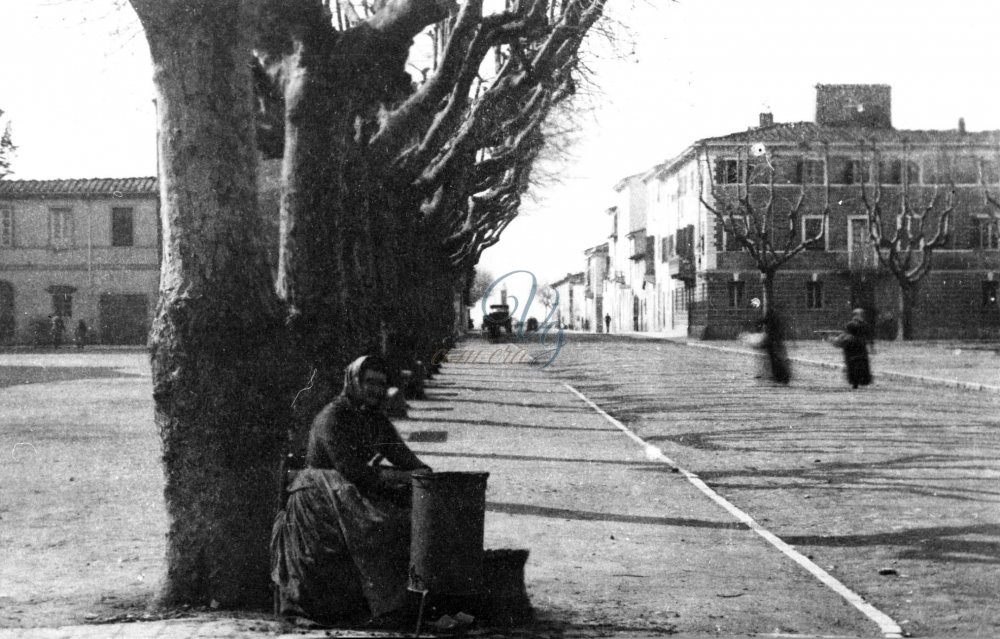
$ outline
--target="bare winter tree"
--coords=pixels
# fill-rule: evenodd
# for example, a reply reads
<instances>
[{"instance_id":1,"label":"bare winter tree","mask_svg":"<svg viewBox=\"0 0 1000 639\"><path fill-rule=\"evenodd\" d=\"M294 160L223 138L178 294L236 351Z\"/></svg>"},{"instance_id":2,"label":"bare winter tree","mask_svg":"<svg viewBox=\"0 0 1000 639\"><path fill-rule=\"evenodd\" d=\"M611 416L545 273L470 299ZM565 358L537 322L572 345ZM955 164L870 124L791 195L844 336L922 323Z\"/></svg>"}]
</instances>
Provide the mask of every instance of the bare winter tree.
<instances>
[{"instance_id":1,"label":"bare winter tree","mask_svg":"<svg viewBox=\"0 0 1000 639\"><path fill-rule=\"evenodd\" d=\"M913 184L908 156L896 161L894 170L887 167L876 144L862 145L862 156L870 159L871 177L862 171L861 198L868 215L871 242L878 255L879 262L889 270L899 284L898 317L898 333L905 340L913 339L913 311L916 304L919 283L931 269L934 249L945 246L948 241L951 217L953 212L955 191L953 182L942 192L937 183L929 188ZM887 203L883 186L887 170L898 171L898 189L893 189L892 197Z\"/></svg>"},{"instance_id":2,"label":"bare winter tree","mask_svg":"<svg viewBox=\"0 0 1000 639\"><path fill-rule=\"evenodd\" d=\"M801 175L796 184L777 184L783 164L798 160L792 157L774 156L760 145L748 143L737 151L735 158L722 160L732 163L713 166L707 149L702 146L699 176L699 197L702 204L711 213L727 235L734 238L749 255L761 274L763 290L762 311L766 312L774 302L774 275L788 262L811 246L823 241L828 224L830 208L829 158L826 153L822 165L822 183L817 185L820 199L806 211L807 195L806 179ZM801 232L802 213L822 213L822 222L817 230L807 236ZM717 175L719 171L726 172L728 176Z\"/></svg>"},{"instance_id":3,"label":"bare winter tree","mask_svg":"<svg viewBox=\"0 0 1000 639\"><path fill-rule=\"evenodd\" d=\"M488 270L483 269L476 267L472 284L470 287L469 297L470 301L475 302L483 298L486 292L495 280L495 276Z\"/></svg>"},{"instance_id":4,"label":"bare winter tree","mask_svg":"<svg viewBox=\"0 0 1000 639\"><path fill-rule=\"evenodd\" d=\"M0 180L12 173L11 168L11 159L16 150L16 146L14 145L11 130L11 122L4 122L4 112L0 109L0 125L3 131L0 135Z\"/></svg>"},{"instance_id":5,"label":"bare winter tree","mask_svg":"<svg viewBox=\"0 0 1000 639\"><path fill-rule=\"evenodd\" d=\"M516 214L534 162L545 142L541 126L555 106L573 94L579 44L601 15L606 0L508 0L495 14L484 11L483 0L387 0L351 5L313 0L132 0L151 49L157 94L164 259L159 303L152 333L152 360L156 417L163 443L169 528L165 602L234 606L258 604L267 599L268 536L273 513L276 470L290 437L338 387L343 364L364 352L390 354L397 363L430 356L454 331L456 296L463 292L482 251L494 243ZM266 235L257 211L255 184L258 149L282 160L281 231L276 283L267 264ZM438 60L416 84L406 71L414 38L436 24ZM499 63L489 80L482 80L490 62Z\"/></svg>"},{"instance_id":6,"label":"bare winter tree","mask_svg":"<svg viewBox=\"0 0 1000 639\"><path fill-rule=\"evenodd\" d=\"M992 190L987 178L986 161L982 160L977 163L979 180L984 200L987 206L988 218L988 223L991 227L990 231L994 238L1000 237L1000 185L992 185L994 190ZM1000 152L998 152L997 157L993 164L997 169L998 180L1000 177Z\"/></svg>"},{"instance_id":7,"label":"bare winter tree","mask_svg":"<svg viewBox=\"0 0 1000 639\"><path fill-rule=\"evenodd\" d=\"M981 239L981 246L989 246L1000 245L1000 184L993 185L993 191L988 179L987 172L988 161L980 160L977 164L979 181L989 218L979 221L982 226L979 230L980 234L986 234L985 242ZM1000 183L1000 150L998 150L995 158L992 162L996 180ZM1000 310L1000 305L994 293L992 304Z\"/></svg>"},{"instance_id":8,"label":"bare winter tree","mask_svg":"<svg viewBox=\"0 0 1000 639\"><path fill-rule=\"evenodd\" d=\"M547 283L539 286L537 293L538 299L546 310L546 316L549 316L554 305L558 304L558 292Z\"/></svg>"}]
</instances>

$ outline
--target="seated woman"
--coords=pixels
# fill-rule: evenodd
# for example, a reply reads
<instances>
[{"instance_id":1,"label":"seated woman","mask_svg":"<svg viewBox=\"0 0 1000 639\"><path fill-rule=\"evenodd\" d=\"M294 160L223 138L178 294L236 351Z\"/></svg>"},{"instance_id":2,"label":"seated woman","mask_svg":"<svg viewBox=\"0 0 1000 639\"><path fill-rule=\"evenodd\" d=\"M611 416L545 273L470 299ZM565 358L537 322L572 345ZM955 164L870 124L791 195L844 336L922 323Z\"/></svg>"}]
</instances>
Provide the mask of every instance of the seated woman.
<instances>
[{"instance_id":1,"label":"seated woman","mask_svg":"<svg viewBox=\"0 0 1000 639\"><path fill-rule=\"evenodd\" d=\"M321 621L353 619L365 614L381 620L399 617L406 605L410 541L410 474L431 470L412 453L380 408L386 396L386 370L382 360L366 355L347 366L343 392L317 415L310 431L305 468L292 483L285 508L279 512L272 531L271 550L271 578L279 589L281 613ZM392 464L391 469L379 463L384 460Z\"/></svg>"}]
</instances>

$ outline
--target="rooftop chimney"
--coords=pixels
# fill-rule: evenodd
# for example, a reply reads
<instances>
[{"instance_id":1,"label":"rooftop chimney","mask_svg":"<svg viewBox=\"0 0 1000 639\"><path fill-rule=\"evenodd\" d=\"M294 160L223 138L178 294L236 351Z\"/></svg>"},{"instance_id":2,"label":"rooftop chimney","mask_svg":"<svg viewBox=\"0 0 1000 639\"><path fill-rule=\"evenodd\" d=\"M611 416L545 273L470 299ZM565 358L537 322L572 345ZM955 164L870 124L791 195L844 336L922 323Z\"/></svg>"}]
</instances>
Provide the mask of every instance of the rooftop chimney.
<instances>
[{"instance_id":1,"label":"rooftop chimney","mask_svg":"<svg viewBox=\"0 0 1000 639\"><path fill-rule=\"evenodd\" d=\"M958 121L958 130L959 134L965 134L966 132L966 124L964 118L960 117Z\"/></svg>"},{"instance_id":2,"label":"rooftop chimney","mask_svg":"<svg viewBox=\"0 0 1000 639\"><path fill-rule=\"evenodd\" d=\"M759 128L771 127L774 123L773 114L769 112L764 112L759 114Z\"/></svg>"}]
</instances>

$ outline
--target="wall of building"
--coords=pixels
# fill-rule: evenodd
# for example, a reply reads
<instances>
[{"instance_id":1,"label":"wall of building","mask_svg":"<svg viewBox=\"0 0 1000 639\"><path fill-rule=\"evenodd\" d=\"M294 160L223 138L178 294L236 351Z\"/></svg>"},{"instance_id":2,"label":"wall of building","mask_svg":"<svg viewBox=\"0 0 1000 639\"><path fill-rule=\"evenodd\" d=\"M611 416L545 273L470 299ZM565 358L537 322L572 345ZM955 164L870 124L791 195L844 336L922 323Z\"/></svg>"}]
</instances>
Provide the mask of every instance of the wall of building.
<instances>
[{"instance_id":1,"label":"wall of building","mask_svg":"<svg viewBox=\"0 0 1000 639\"><path fill-rule=\"evenodd\" d=\"M946 339L951 338L980 339L1000 337L1000 306L983 304L983 283L999 279L995 271L931 271L919 285L917 308L914 314L914 329L918 339Z\"/></svg>"},{"instance_id":2,"label":"wall of building","mask_svg":"<svg viewBox=\"0 0 1000 639\"><path fill-rule=\"evenodd\" d=\"M931 271L921 283L913 318L915 339L994 339L1000 336L1000 307L984 304L984 283L997 280L994 271ZM855 289L859 276L841 271L820 272L785 270L778 273L775 280L775 303L788 320L794 339L821 339L832 331L840 330L850 317L852 308L859 304ZM716 271L705 275L698 288L696 308L692 315L692 336L705 339L733 339L741 332L753 329L762 312L749 301L761 297L763 292L759 271L728 272ZM869 275L872 291L871 304L881 339L894 338L899 309L899 289L895 279L885 272ZM821 308L807 308L806 282L821 282L823 288ZM732 306L729 282L743 281L743 303L737 307Z\"/></svg>"},{"instance_id":3,"label":"wall of building","mask_svg":"<svg viewBox=\"0 0 1000 639\"><path fill-rule=\"evenodd\" d=\"M585 330L601 333L605 332L604 311L604 285L607 274L608 259L607 244L586 251L586 275L583 305Z\"/></svg>"},{"instance_id":4,"label":"wall of building","mask_svg":"<svg viewBox=\"0 0 1000 639\"><path fill-rule=\"evenodd\" d=\"M6 340L13 343L32 343L36 338L37 327L46 325L54 312L52 286L72 292L72 316L65 318L67 339L79 320L84 320L90 329L90 341L115 340L114 335L101 335L102 319L100 305L126 298L109 296L143 296L145 309L143 321L148 328L154 310L159 274L158 221L156 197L134 198L36 198L0 201L0 207L14 209L14 246L0 248L0 280L8 283L13 292L14 332ZM49 211L53 208L69 208L72 212L72 241L64 248L50 247ZM133 246L112 247L111 210L117 207L128 207L133 209ZM132 313L138 297L127 298Z\"/></svg>"}]
</instances>

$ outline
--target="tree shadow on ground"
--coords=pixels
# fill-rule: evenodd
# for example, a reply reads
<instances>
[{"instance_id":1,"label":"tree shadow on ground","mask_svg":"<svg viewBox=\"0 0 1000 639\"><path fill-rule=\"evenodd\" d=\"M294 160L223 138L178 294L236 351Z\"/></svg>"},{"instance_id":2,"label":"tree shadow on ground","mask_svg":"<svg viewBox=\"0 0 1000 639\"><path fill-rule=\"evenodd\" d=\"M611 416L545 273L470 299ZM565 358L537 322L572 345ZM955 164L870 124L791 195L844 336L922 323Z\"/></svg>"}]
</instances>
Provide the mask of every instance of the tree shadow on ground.
<instances>
[{"instance_id":1,"label":"tree shadow on ground","mask_svg":"<svg viewBox=\"0 0 1000 639\"><path fill-rule=\"evenodd\" d=\"M550 412L571 413L591 413L593 409L581 404L582 408L568 408L560 407L556 404L534 403L513 401L491 400L468 398L449 397L445 399L437 399L429 393L427 399L421 401L444 401L462 403L468 403L480 405L490 404L528 408L532 408L545 409Z\"/></svg>"},{"instance_id":2,"label":"tree shadow on ground","mask_svg":"<svg viewBox=\"0 0 1000 639\"><path fill-rule=\"evenodd\" d=\"M503 392L516 393L516 394L527 393L532 393L549 394L554 391L544 389L520 387L515 388L502 388ZM499 388L495 387L483 386L461 385L459 388L464 391L476 391L497 392Z\"/></svg>"},{"instance_id":3,"label":"tree shadow on ground","mask_svg":"<svg viewBox=\"0 0 1000 639\"><path fill-rule=\"evenodd\" d=\"M785 542L798 546L854 547L876 546L903 547L896 556L901 559L911 559L966 564L991 564L1000 565L1000 524L980 524L968 526L916 528L898 531L839 536L829 535L783 536ZM959 539L968 536L990 537L990 539Z\"/></svg>"},{"instance_id":4,"label":"tree shadow on ground","mask_svg":"<svg viewBox=\"0 0 1000 639\"><path fill-rule=\"evenodd\" d=\"M103 367L58 367L36 366L0 366L0 388L30 384L40 384L91 379L137 378L142 376L131 373L124 372L118 369Z\"/></svg>"},{"instance_id":5,"label":"tree shadow on ground","mask_svg":"<svg viewBox=\"0 0 1000 639\"><path fill-rule=\"evenodd\" d=\"M482 426L502 428L508 428L542 430L571 431L602 432L620 432L616 428L594 428L563 426L549 426L478 419L474 420L437 417L419 418L411 417L399 423L412 422L443 423L453 423L471 427Z\"/></svg>"},{"instance_id":6,"label":"tree shadow on ground","mask_svg":"<svg viewBox=\"0 0 1000 639\"><path fill-rule=\"evenodd\" d=\"M740 522L712 521L678 517L658 517L610 513L548 507L535 505L487 501L486 510L490 512L514 515L525 515L568 520L589 521L600 521L622 523L734 530L748 530L747 526Z\"/></svg>"},{"instance_id":7,"label":"tree shadow on ground","mask_svg":"<svg viewBox=\"0 0 1000 639\"><path fill-rule=\"evenodd\" d=\"M467 458L485 460L521 461L552 463L566 463L578 466L582 464L595 465L606 465L632 467L638 470L645 466L654 467L660 467L664 465L658 462L644 462L613 460L605 460L590 458L548 457L524 455L462 452L464 453L414 449L414 452L422 456L430 456L460 458Z\"/></svg>"},{"instance_id":8,"label":"tree shadow on ground","mask_svg":"<svg viewBox=\"0 0 1000 639\"><path fill-rule=\"evenodd\" d=\"M951 479L966 482L975 481L969 474L995 471L995 459L987 456L959 456L927 453L906 455L866 462L816 462L810 466L778 468L761 468L754 466L722 470L699 470L697 476L712 486L730 491L739 490L757 491L792 490L811 492L827 490L840 491L846 486L855 487L863 486L874 493L895 493L952 500L977 502L1000 496L1000 491L943 484ZM671 467L652 468L645 467L637 470L644 472L671 472ZM988 485L995 485L995 479L985 477L980 481ZM948 477L945 472L967 474ZM932 473L934 483L928 480Z\"/></svg>"}]
</instances>

